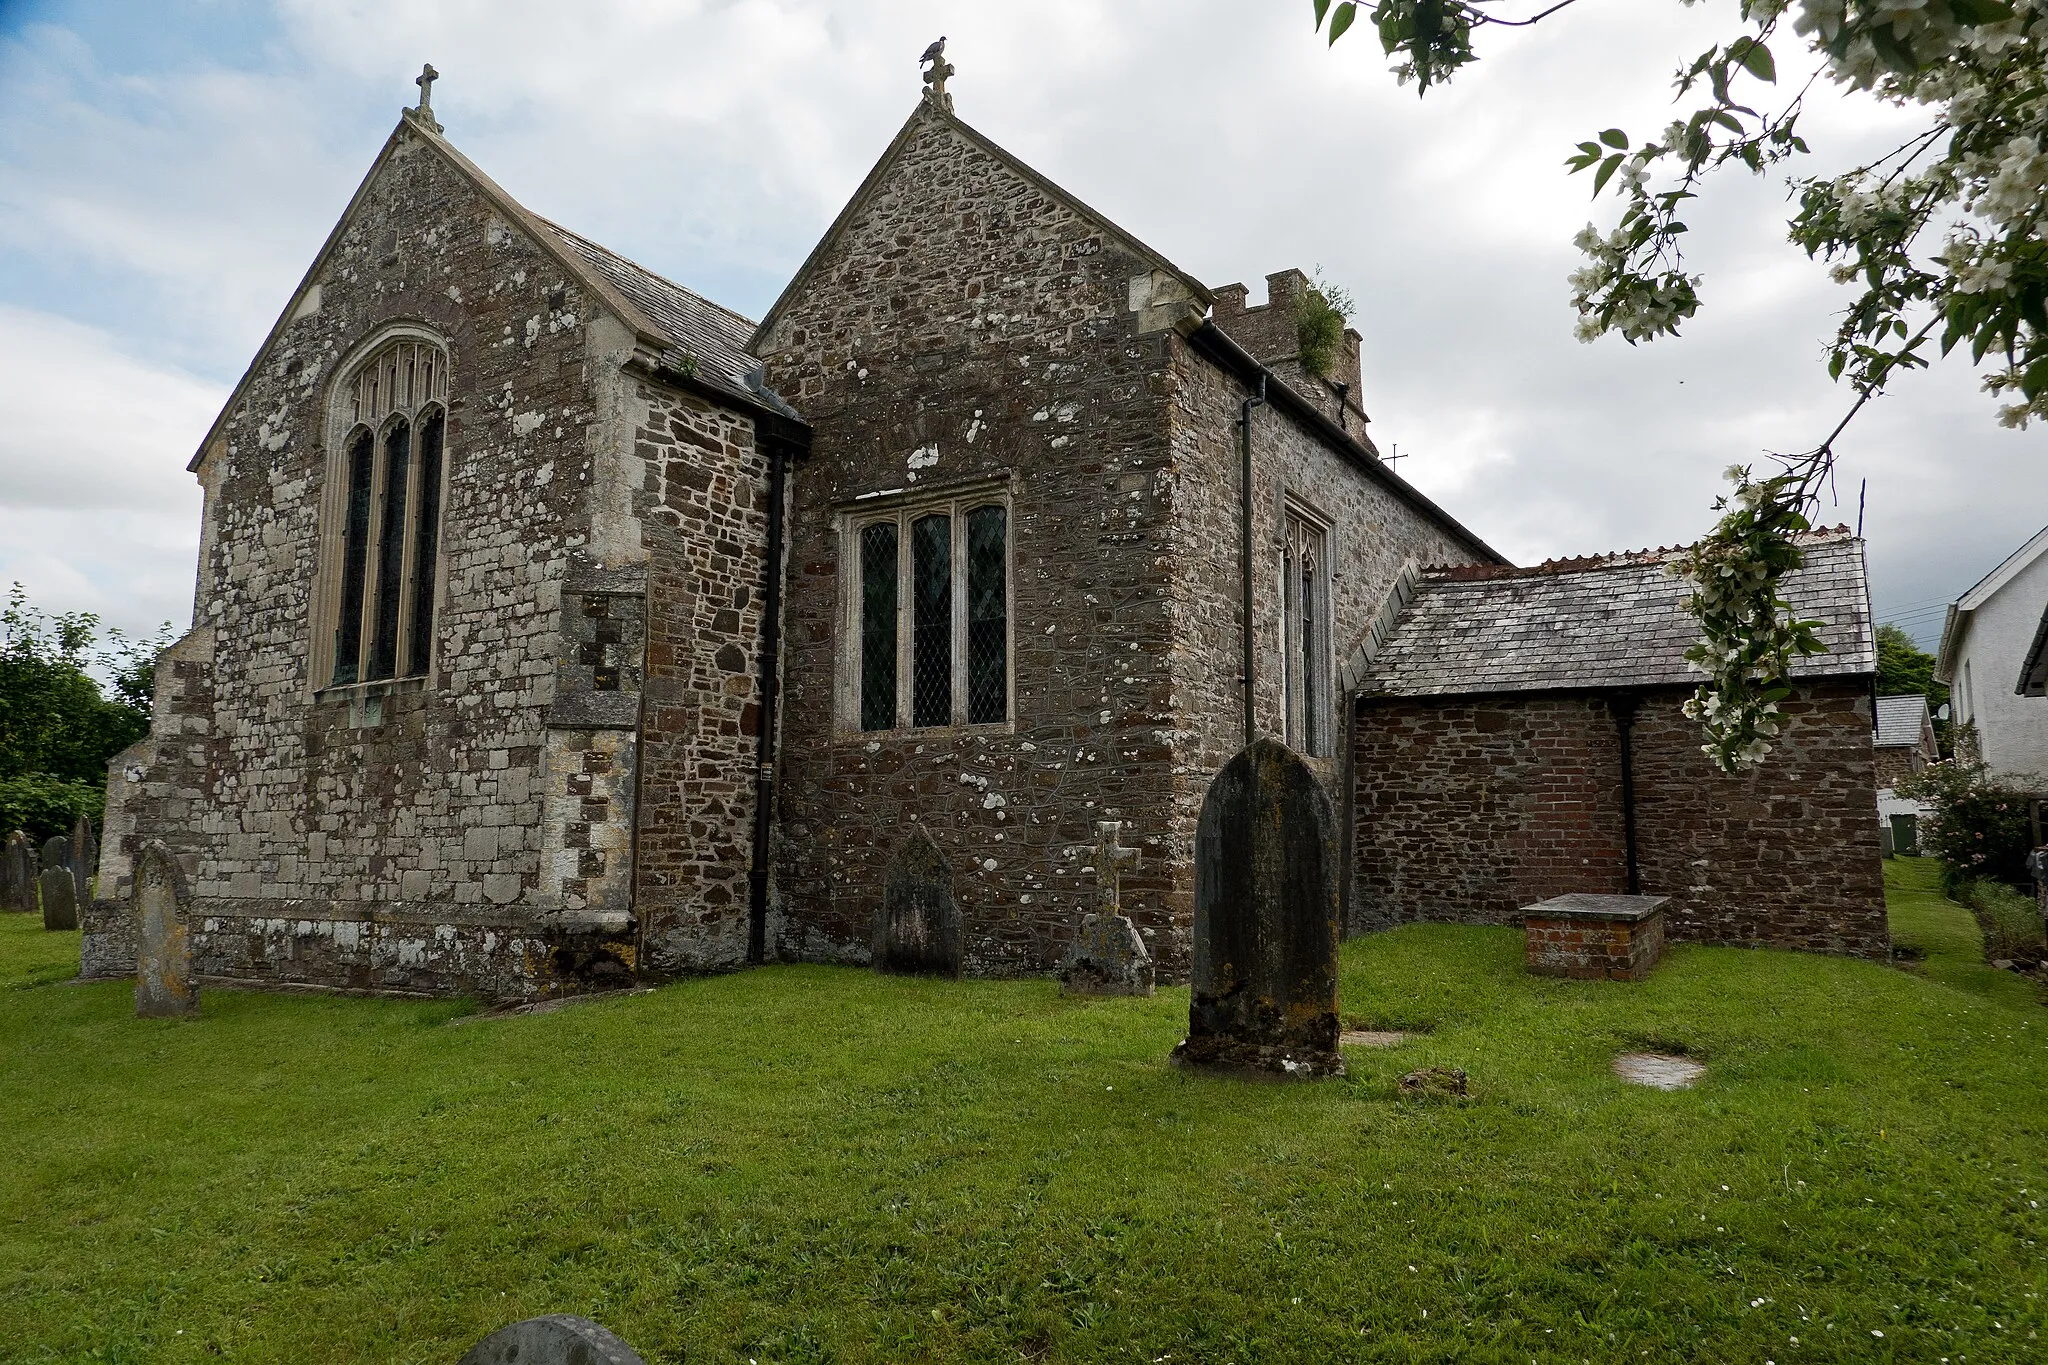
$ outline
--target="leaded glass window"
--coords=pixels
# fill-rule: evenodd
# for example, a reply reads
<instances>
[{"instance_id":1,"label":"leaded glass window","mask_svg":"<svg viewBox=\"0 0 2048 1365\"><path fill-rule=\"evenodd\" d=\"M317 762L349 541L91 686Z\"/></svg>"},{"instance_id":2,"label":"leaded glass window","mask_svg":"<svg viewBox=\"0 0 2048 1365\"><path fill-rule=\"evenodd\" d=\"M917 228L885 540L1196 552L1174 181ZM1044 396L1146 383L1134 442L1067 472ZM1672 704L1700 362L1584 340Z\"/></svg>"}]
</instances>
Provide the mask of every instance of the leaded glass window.
<instances>
[{"instance_id":1,"label":"leaded glass window","mask_svg":"<svg viewBox=\"0 0 2048 1365\"><path fill-rule=\"evenodd\" d=\"M1002 506L984 506L969 513L967 536L967 585L968 719L970 723L999 722L1007 718L1007 625L1006 512Z\"/></svg>"},{"instance_id":2,"label":"leaded glass window","mask_svg":"<svg viewBox=\"0 0 2048 1365\"><path fill-rule=\"evenodd\" d=\"M438 572L446 430L447 356L437 345L408 337L380 348L350 374L339 392L336 427L346 431L330 476L337 482L337 499L331 514L338 524L333 553L331 658L326 676L333 686L423 674L430 667Z\"/></svg>"},{"instance_id":3,"label":"leaded glass window","mask_svg":"<svg viewBox=\"0 0 2048 1365\"><path fill-rule=\"evenodd\" d=\"M859 565L848 620L846 723L864 731L971 724L1002 724L1009 719L1008 509L983 495L972 498L925 498L890 510L868 511L849 521L848 555Z\"/></svg>"},{"instance_id":4,"label":"leaded glass window","mask_svg":"<svg viewBox=\"0 0 2048 1365\"><path fill-rule=\"evenodd\" d=\"M866 526L861 533L861 618L860 726L864 730L895 729L897 706L898 528L893 521Z\"/></svg>"},{"instance_id":5,"label":"leaded glass window","mask_svg":"<svg viewBox=\"0 0 2048 1365\"><path fill-rule=\"evenodd\" d=\"M1287 516L1282 555L1283 659L1287 743L1304 753L1319 756L1328 753L1330 664L1328 642L1328 606L1326 542L1324 530L1291 511Z\"/></svg>"}]
</instances>

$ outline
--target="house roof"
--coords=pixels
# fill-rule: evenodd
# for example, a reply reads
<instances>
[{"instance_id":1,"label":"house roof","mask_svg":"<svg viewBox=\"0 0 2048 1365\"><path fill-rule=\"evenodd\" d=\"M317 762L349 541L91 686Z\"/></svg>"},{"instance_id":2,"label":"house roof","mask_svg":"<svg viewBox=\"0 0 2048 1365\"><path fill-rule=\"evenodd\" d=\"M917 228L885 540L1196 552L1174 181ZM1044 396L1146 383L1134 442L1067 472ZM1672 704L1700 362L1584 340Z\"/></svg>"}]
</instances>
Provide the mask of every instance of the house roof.
<instances>
[{"instance_id":1,"label":"house roof","mask_svg":"<svg viewBox=\"0 0 2048 1365\"><path fill-rule=\"evenodd\" d=\"M2023 664L2017 692L2021 695L2033 697L2048 696L2048 607L2044 607L2043 615Z\"/></svg>"},{"instance_id":2,"label":"house roof","mask_svg":"<svg viewBox=\"0 0 2048 1365\"><path fill-rule=\"evenodd\" d=\"M535 244L632 328L638 341L660 356L669 367L747 405L794 417L794 410L760 384L760 367L751 361L741 370L732 357L744 354L749 321L597 245L530 212L445 139L438 126L406 109L188 464L195 471L220 430L324 268L368 190L403 138L412 135L446 159L485 199L523 229Z\"/></svg>"},{"instance_id":3,"label":"house roof","mask_svg":"<svg viewBox=\"0 0 2048 1365\"><path fill-rule=\"evenodd\" d=\"M1931 723L1926 698L1921 694L1880 696L1876 698L1876 730L1874 744L1878 747L1916 747L1921 743L1926 729Z\"/></svg>"},{"instance_id":4,"label":"house roof","mask_svg":"<svg viewBox=\"0 0 2048 1365\"><path fill-rule=\"evenodd\" d=\"M1944 683L1953 683L1959 650L1973 613L2001 591L2037 560L2048 554L2048 528L2044 528L1949 605L1946 613L1939 647L1935 676Z\"/></svg>"},{"instance_id":5,"label":"house roof","mask_svg":"<svg viewBox=\"0 0 2048 1365\"><path fill-rule=\"evenodd\" d=\"M1464 566L1426 570L1387 635L1347 671L1363 692L1399 696L1450 695L1691 685L1701 677L1682 656L1699 639L1699 623L1683 610L1689 587L1669 567L1678 547L1548 562L1532 569ZM1861 540L1839 528L1801 535L1805 564L1785 579L1783 593L1799 617L1819 621L1818 636L1829 652L1794 662L1793 679L1871 676L1877 668Z\"/></svg>"},{"instance_id":6,"label":"house roof","mask_svg":"<svg viewBox=\"0 0 2048 1365\"><path fill-rule=\"evenodd\" d=\"M918 129L931 123L946 127L990 156L1043 193L1085 218L1134 254L1149 261L1153 267L1178 279L1205 308L1214 301L1210 289L1108 218L998 145L946 108L928 97L920 97L917 106L787 285L750 338L749 349L759 349L788 304L802 291L844 231L886 179L888 172Z\"/></svg>"}]
</instances>

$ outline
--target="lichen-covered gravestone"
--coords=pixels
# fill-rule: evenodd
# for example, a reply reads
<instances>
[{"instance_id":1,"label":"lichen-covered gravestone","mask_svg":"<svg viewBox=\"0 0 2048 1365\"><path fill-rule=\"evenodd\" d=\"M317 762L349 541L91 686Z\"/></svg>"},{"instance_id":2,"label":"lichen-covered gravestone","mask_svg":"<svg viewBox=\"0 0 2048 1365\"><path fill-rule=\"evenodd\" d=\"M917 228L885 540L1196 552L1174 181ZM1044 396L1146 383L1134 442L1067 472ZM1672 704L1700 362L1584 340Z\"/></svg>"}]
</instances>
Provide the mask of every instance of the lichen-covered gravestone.
<instances>
[{"instance_id":1,"label":"lichen-covered gravestone","mask_svg":"<svg viewBox=\"0 0 2048 1365\"><path fill-rule=\"evenodd\" d=\"M199 994L193 967L188 917L190 897L183 871L163 843L153 840L146 844L134 870L132 891L137 953L135 1008L138 1017L173 1018L198 1014Z\"/></svg>"},{"instance_id":2,"label":"lichen-covered gravestone","mask_svg":"<svg viewBox=\"0 0 2048 1365\"><path fill-rule=\"evenodd\" d=\"M69 842L62 836L54 836L44 844L41 858L42 868L38 881L44 928L48 930L76 930L78 923L76 884L68 864Z\"/></svg>"},{"instance_id":3,"label":"lichen-covered gravestone","mask_svg":"<svg viewBox=\"0 0 2048 1365\"><path fill-rule=\"evenodd\" d=\"M33 912L37 907L37 865L34 846L23 831L16 830L8 837L4 851L0 853L0 911L22 913Z\"/></svg>"},{"instance_id":4,"label":"lichen-covered gravestone","mask_svg":"<svg viewBox=\"0 0 2048 1365\"><path fill-rule=\"evenodd\" d=\"M962 929L960 912L953 896L951 869L942 851L928 831L919 825L903 840L887 873L883 898L873 926L873 962L877 972L960 976L962 960Z\"/></svg>"},{"instance_id":5,"label":"lichen-covered gravestone","mask_svg":"<svg viewBox=\"0 0 2048 1365\"><path fill-rule=\"evenodd\" d=\"M1175 1063L1191 1068L1273 1079L1307 1079L1344 1073L1338 1046L1337 970L1340 933L1335 822L1330 802L1307 764L1284 745L1262 737L1233 758L1216 777L1205 798L1197 829L1192 995L1188 1036L1173 1052Z\"/></svg>"},{"instance_id":6,"label":"lichen-covered gravestone","mask_svg":"<svg viewBox=\"0 0 2048 1365\"><path fill-rule=\"evenodd\" d=\"M90 904L93 892L92 880L96 873L98 858L98 847L91 823L81 815L75 823L69 842L68 857L76 888L78 904Z\"/></svg>"},{"instance_id":7,"label":"lichen-covered gravestone","mask_svg":"<svg viewBox=\"0 0 2048 1365\"><path fill-rule=\"evenodd\" d=\"M1154 991L1154 965L1134 923L1120 911L1119 879L1122 865L1138 863L1138 850L1120 847L1121 821L1098 821L1094 868L1097 878L1097 902L1094 913L1084 916L1061 969L1062 988L1067 994L1097 996L1151 996Z\"/></svg>"},{"instance_id":8,"label":"lichen-covered gravestone","mask_svg":"<svg viewBox=\"0 0 2048 1365\"><path fill-rule=\"evenodd\" d=\"M645 1365L643 1358L613 1333L591 1320L571 1315L549 1315L512 1324L486 1337L461 1358L459 1365Z\"/></svg>"}]
</instances>

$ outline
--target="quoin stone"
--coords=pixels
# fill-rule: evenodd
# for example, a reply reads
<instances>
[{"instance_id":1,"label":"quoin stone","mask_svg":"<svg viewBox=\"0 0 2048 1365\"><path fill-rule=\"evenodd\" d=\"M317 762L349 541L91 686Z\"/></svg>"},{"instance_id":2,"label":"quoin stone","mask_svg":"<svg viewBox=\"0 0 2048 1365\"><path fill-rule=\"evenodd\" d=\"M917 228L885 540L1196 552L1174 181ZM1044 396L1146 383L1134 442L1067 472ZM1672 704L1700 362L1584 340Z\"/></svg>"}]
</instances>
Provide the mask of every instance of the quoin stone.
<instances>
[{"instance_id":1,"label":"quoin stone","mask_svg":"<svg viewBox=\"0 0 2048 1365\"><path fill-rule=\"evenodd\" d=\"M1172 1055L1177 1064L1198 1069L1283 1079L1307 1079L1344 1073L1338 1046L1337 973L1340 926L1335 822L1330 801L1309 766L1286 745L1261 737L1231 760L1211 784L1201 810L1197 832L1193 981L1188 1035Z\"/></svg>"},{"instance_id":2,"label":"quoin stone","mask_svg":"<svg viewBox=\"0 0 2048 1365\"><path fill-rule=\"evenodd\" d=\"M570 1315L550 1315L510 1324L481 1341L461 1358L461 1365L644 1365L644 1358L613 1333L589 1319Z\"/></svg>"},{"instance_id":3,"label":"quoin stone","mask_svg":"<svg viewBox=\"0 0 2048 1365\"><path fill-rule=\"evenodd\" d=\"M39 877L39 889L44 928L48 930L74 930L79 927L76 885L68 868L61 866L44 867Z\"/></svg>"},{"instance_id":4,"label":"quoin stone","mask_svg":"<svg viewBox=\"0 0 2048 1365\"><path fill-rule=\"evenodd\" d=\"M942 850L927 830L917 825L903 841L889 869L882 904L875 919L873 955L875 970L891 973L954 976L961 975L962 939L960 912L954 896L951 869Z\"/></svg>"},{"instance_id":5,"label":"quoin stone","mask_svg":"<svg viewBox=\"0 0 2048 1365\"><path fill-rule=\"evenodd\" d=\"M1094 853L1098 895L1094 912L1083 916L1061 971L1062 986L1067 994L1101 996L1150 996L1154 990L1154 964L1133 921L1121 912L1119 883L1123 866L1140 866L1140 850L1120 846L1121 821L1099 821Z\"/></svg>"},{"instance_id":6,"label":"quoin stone","mask_svg":"<svg viewBox=\"0 0 2048 1365\"><path fill-rule=\"evenodd\" d=\"M4 851L0 853L0 911L22 913L33 911L36 907L36 857L34 847L24 832L16 830L8 837Z\"/></svg>"},{"instance_id":7,"label":"quoin stone","mask_svg":"<svg viewBox=\"0 0 2048 1365\"><path fill-rule=\"evenodd\" d=\"M164 844L150 840L137 861L133 884L133 909L138 954L134 1005L138 1017L168 1018L196 1016L199 1009L199 992L194 970L189 918L190 893L183 871Z\"/></svg>"}]
</instances>

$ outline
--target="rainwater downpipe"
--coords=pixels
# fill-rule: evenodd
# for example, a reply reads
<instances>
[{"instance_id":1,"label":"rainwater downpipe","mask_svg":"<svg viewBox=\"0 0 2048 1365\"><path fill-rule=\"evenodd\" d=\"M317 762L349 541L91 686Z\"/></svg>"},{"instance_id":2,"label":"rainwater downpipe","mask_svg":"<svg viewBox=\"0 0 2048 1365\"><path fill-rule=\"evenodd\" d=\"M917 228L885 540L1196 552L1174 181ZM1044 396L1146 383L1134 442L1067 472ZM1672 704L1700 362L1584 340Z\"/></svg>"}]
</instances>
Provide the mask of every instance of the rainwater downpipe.
<instances>
[{"instance_id":1,"label":"rainwater downpipe","mask_svg":"<svg viewBox=\"0 0 2048 1365\"><path fill-rule=\"evenodd\" d=\"M770 461L768 523L761 651L759 665L760 706L758 720L754 818L749 886L750 898L747 961L751 966L765 962L777 720L779 643L787 449L785 441L772 438L766 442Z\"/></svg>"},{"instance_id":2,"label":"rainwater downpipe","mask_svg":"<svg viewBox=\"0 0 2048 1365\"><path fill-rule=\"evenodd\" d=\"M1617 728L1621 775L1621 790L1627 895L1641 895L1633 770L1633 752L1632 729L1639 698L1632 694L1625 694L1610 701Z\"/></svg>"},{"instance_id":3,"label":"rainwater downpipe","mask_svg":"<svg viewBox=\"0 0 2048 1365\"><path fill-rule=\"evenodd\" d=\"M1249 747L1255 738L1255 651L1254 604L1252 411L1267 401L1267 374L1261 369L1255 394L1248 394L1242 403L1240 543L1241 569L1241 629L1242 643L1241 676L1244 744Z\"/></svg>"}]
</instances>

